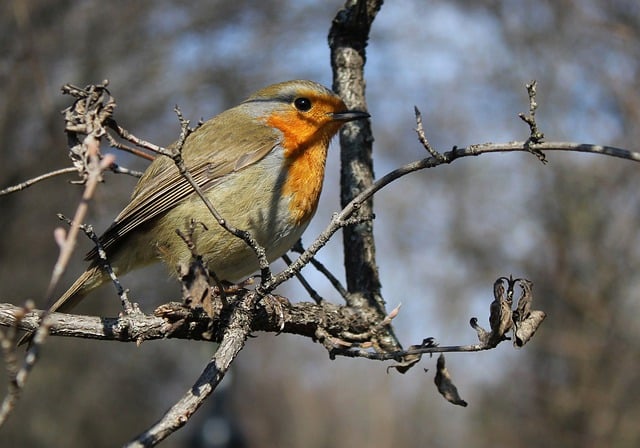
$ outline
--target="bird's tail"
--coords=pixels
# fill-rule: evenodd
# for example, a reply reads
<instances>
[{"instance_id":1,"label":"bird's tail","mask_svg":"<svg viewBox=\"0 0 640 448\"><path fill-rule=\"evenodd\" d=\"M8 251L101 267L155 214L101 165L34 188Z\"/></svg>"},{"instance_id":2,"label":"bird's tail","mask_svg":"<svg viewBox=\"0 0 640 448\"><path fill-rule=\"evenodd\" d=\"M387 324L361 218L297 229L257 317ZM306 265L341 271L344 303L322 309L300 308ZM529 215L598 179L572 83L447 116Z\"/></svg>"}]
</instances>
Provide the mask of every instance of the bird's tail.
<instances>
[{"instance_id":1,"label":"bird's tail","mask_svg":"<svg viewBox=\"0 0 640 448\"><path fill-rule=\"evenodd\" d=\"M63 312L71 310L75 306L90 292L100 286L109 279L105 271L98 266L90 266L72 285L48 310L50 312ZM21 345L31 341L34 335L34 331L23 336L18 345Z\"/></svg>"},{"instance_id":2,"label":"bird's tail","mask_svg":"<svg viewBox=\"0 0 640 448\"><path fill-rule=\"evenodd\" d=\"M98 266L90 266L54 304L49 308L49 312L63 312L68 311L75 307L85 296L108 280L108 276L102 268Z\"/></svg>"}]
</instances>

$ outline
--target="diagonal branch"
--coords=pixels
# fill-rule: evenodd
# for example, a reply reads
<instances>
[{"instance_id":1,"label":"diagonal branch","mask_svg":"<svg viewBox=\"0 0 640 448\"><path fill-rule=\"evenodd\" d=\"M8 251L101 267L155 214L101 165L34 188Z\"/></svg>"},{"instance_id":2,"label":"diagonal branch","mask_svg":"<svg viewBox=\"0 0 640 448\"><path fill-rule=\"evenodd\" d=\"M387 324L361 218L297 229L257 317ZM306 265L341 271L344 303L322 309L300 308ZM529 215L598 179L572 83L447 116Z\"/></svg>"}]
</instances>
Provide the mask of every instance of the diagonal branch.
<instances>
[{"instance_id":1,"label":"diagonal branch","mask_svg":"<svg viewBox=\"0 0 640 448\"><path fill-rule=\"evenodd\" d=\"M260 297L255 293L249 293L236 305L231 317L229 324L225 329L223 338L213 357L193 386L184 394L182 398L171 407L160 420L125 446L130 447L141 447L154 446L180 428L186 424L189 419L221 382L233 361L243 347L250 332L255 306Z\"/></svg>"},{"instance_id":2,"label":"diagonal branch","mask_svg":"<svg viewBox=\"0 0 640 448\"><path fill-rule=\"evenodd\" d=\"M304 266L309 263L311 259L329 240L338 230L346 226L349 218L362 209L362 204L372 197L380 190L400 178L417 171L438 166L444 163L451 163L460 158L490 153L509 152L531 152L531 145L526 141L518 142L476 144L461 148L455 147L450 151L443 154L444 158L430 157L410 162L388 173L363 190L356 196L338 213L334 214L329 224L296 260L288 267L274 277L274 285L276 286L291 278ZM546 142L536 144L535 148L546 151L563 151L599 154L640 162L640 152L632 151L610 146L568 142Z\"/></svg>"},{"instance_id":3,"label":"diagonal branch","mask_svg":"<svg viewBox=\"0 0 640 448\"><path fill-rule=\"evenodd\" d=\"M59 175L74 173L78 170L74 167L67 167L50 172L36 177L20 183L16 185L8 187L4 189L0 190L0 196L16 192L21 191L37 183Z\"/></svg>"}]
</instances>

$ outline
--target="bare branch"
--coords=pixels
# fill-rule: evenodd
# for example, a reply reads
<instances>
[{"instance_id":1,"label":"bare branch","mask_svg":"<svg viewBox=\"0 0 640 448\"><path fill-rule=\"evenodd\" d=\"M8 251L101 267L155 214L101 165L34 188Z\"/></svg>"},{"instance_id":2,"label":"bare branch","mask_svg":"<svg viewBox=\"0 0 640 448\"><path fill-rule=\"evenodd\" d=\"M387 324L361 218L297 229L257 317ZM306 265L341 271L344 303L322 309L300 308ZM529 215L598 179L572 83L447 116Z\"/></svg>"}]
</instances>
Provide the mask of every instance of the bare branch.
<instances>
[{"instance_id":1,"label":"bare branch","mask_svg":"<svg viewBox=\"0 0 640 448\"><path fill-rule=\"evenodd\" d=\"M336 14L329 32L329 41L333 79L333 89L345 102L348 107L366 111L364 71L366 59L366 47L372 25L382 5L382 0L357 0L346 2L345 7ZM348 304L364 312L375 314L380 321L387 313L381 291L372 222L364 222L358 225L348 226L338 225L342 221L348 219L352 214L332 222L343 229L344 237L343 244L346 281L349 293L345 299ZM340 133L341 157L341 207L350 203L374 182L373 157L373 136L370 122L362 120L358 123L351 123L343 126ZM385 335L381 335L381 341L390 350L397 350L401 346L390 327ZM373 203L370 196L357 204L361 214L367 216L373 216ZM308 261L303 253L298 259Z\"/></svg>"},{"instance_id":2,"label":"bare branch","mask_svg":"<svg viewBox=\"0 0 640 448\"><path fill-rule=\"evenodd\" d=\"M346 289L336 277L320 262L316 258L312 257L310 260L311 264L321 273L327 278L332 285L338 292L345 301L348 296L348 292ZM291 250L299 254L306 252L300 239L294 246Z\"/></svg>"},{"instance_id":3,"label":"bare branch","mask_svg":"<svg viewBox=\"0 0 640 448\"><path fill-rule=\"evenodd\" d=\"M542 151L539 148L532 146L541 142L544 137L543 133L539 131L535 116L538 105L536 100L537 90L537 82L534 80L526 85L529 101L529 114L527 115L520 113L517 115L530 127L530 135L526 142L527 142L527 146L530 152L536 156L543 164L547 163L546 157Z\"/></svg>"},{"instance_id":4,"label":"bare branch","mask_svg":"<svg viewBox=\"0 0 640 448\"><path fill-rule=\"evenodd\" d=\"M107 255L97 235L94 231L92 225L81 224L80 228L95 245L97 252L97 256L103 268L108 274L116 289L116 291L120 299L124 310L126 314L132 314L137 308L137 306L132 305L128 297L128 291L123 288L109 261L108 260ZM73 225L73 221L65 217L61 214L57 214L59 218L65 221L70 225Z\"/></svg>"},{"instance_id":5,"label":"bare branch","mask_svg":"<svg viewBox=\"0 0 640 448\"><path fill-rule=\"evenodd\" d=\"M126 342L134 342L167 338L201 340L219 342L226 327L232 307L228 307L213 319L198 310L185 307L183 303L173 302L157 308L155 315L123 315L116 318L97 317L62 313L51 313L48 318L50 332L52 336L75 337ZM352 313L345 307L326 302L319 304L304 302L291 303L285 299L281 299L281 310L275 310L268 304L261 302L257 305L255 318L252 324L252 331L281 332L314 338L318 327L324 327L328 335L345 338L350 342L364 342L361 340L348 340L347 334L362 334L373 325L367 321L354 319ZM0 326L10 327L15 325L19 330L32 331L38 327L39 317L44 311L35 310L18 319L22 308L6 303L0 305ZM253 291L245 290L238 290L233 302L237 302Z\"/></svg>"},{"instance_id":6,"label":"bare branch","mask_svg":"<svg viewBox=\"0 0 640 448\"><path fill-rule=\"evenodd\" d=\"M46 294L47 300L51 302L53 291L58 283L61 276L64 272L74 250L76 245L78 232L88 210L88 203L93 196L95 190L101 178L102 171L107 169L115 157L108 155L99 163L97 154L99 141L92 136L87 136L86 143L89 148L88 151L93 159L89 168L90 169L81 201L76 211L69 231L61 248L59 257L55 264L49 285Z\"/></svg>"},{"instance_id":7,"label":"bare branch","mask_svg":"<svg viewBox=\"0 0 640 448\"><path fill-rule=\"evenodd\" d=\"M349 217L361 208L362 204L383 188L400 178L417 171L438 166L443 163L434 157L430 157L406 164L388 173L363 190L346 205L340 212L335 214L326 228L300 256L285 270L275 275L273 282L274 287L293 277L303 266L310 262L311 258L327 243L334 233L344 226ZM619 148L609 146L563 142L546 142L536 144L536 148L547 151L571 151L601 154L622 158L638 162L640 158L640 153ZM450 151L445 153L444 157L449 160L489 153L522 151L520 152L530 152L526 142L510 142L506 143L487 143L474 145L464 148L455 147Z\"/></svg>"},{"instance_id":8,"label":"bare branch","mask_svg":"<svg viewBox=\"0 0 640 448\"><path fill-rule=\"evenodd\" d=\"M115 106L115 102L106 89L107 81L102 84L84 89L80 89L70 85L63 86L63 92L73 95L77 98L73 105L65 109L65 131L68 137L70 146L69 154L76 168L80 172L82 179L79 183L84 183L85 187L69 230L68 234L61 229L56 229L53 234L61 250L52 272L45 296L48 309L53 302L53 293L72 256L77 240L77 236L88 210L89 202L93 196L98 184L102 179L102 173L110 167L115 161L115 156L109 155L101 157L99 144L104 132L102 125L105 119L111 115ZM35 341L44 340L48 329L47 318L47 311L42 316L41 325L35 335ZM22 342L31 341L34 335L26 335ZM28 352L36 353L38 349L37 342Z\"/></svg>"},{"instance_id":9,"label":"bare branch","mask_svg":"<svg viewBox=\"0 0 640 448\"><path fill-rule=\"evenodd\" d=\"M317 292L309 283L299 271L295 275L298 280L309 295L316 303L320 303L324 300ZM286 253L282 257L283 261L289 266L293 263L291 259Z\"/></svg>"},{"instance_id":10,"label":"bare branch","mask_svg":"<svg viewBox=\"0 0 640 448\"><path fill-rule=\"evenodd\" d=\"M27 357L21 369L19 366L16 346L17 334L17 324L9 326L7 330L0 330L0 342L7 371L8 381L8 388L7 393L0 407L0 425L1 427L10 415L19 399L24 385L29 373L37 358L35 356ZM27 313L31 312L34 306L32 302L28 302L25 306L15 311L15 316L16 322L20 322Z\"/></svg>"},{"instance_id":11,"label":"bare branch","mask_svg":"<svg viewBox=\"0 0 640 448\"><path fill-rule=\"evenodd\" d=\"M171 151L158 145L153 144L137 137L122 127L117 124L115 120L111 119L106 124L111 129L115 131L118 136L140 147L148 150L157 154L164 155L168 157L172 155ZM119 143L110 136L109 141L112 146L117 147L120 145L127 148L126 151L131 152L130 149L134 149ZM147 154L145 158L152 157Z\"/></svg>"},{"instance_id":12,"label":"bare branch","mask_svg":"<svg viewBox=\"0 0 640 448\"><path fill-rule=\"evenodd\" d=\"M117 174L124 174L129 175L133 177L139 178L142 177L143 173L139 171L126 168L113 163L109 168L110 170L111 171Z\"/></svg>"},{"instance_id":13,"label":"bare branch","mask_svg":"<svg viewBox=\"0 0 640 448\"><path fill-rule=\"evenodd\" d=\"M118 141L112 136L107 132L105 136L111 147L130 153L138 157L151 161L156 157L151 154L141 151L136 148L127 145ZM108 124L115 124L114 120L110 120Z\"/></svg>"},{"instance_id":14,"label":"bare branch","mask_svg":"<svg viewBox=\"0 0 640 448\"><path fill-rule=\"evenodd\" d=\"M416 119L417 127L415 130L418 135L418 139L425 149L429 152L431 156L435 158L441 163L447 163L448 161L444 156L433 148L428 141L427 137L426 137L423 125L422 115L420 111L417 106L414 106L414 111Z\"/></svg>"},{"instance_id":15,"label":"bare branch","mask_svg":"<svg viewBox=\"0 0 640 448\"><path fill-rule=\"evenodd\" d=\"M536 100L537 90L537 82L534 80L526 85L529 101L529 114L519 113L518 115L530 128L530 135L529 140L533 143L540 143L544 137L543 133L539 131L535 117L538 105Z\"/></svg>"},{"instance_id":16,"label":"bare branch","mask_svg":"<svg viewBox=\"0 0 640 448\"><path fill-rule=\"evenodd\" d=\"M21 191L35 184L48 179L61 175L73 173L77 173L78 169L74 167L68 167L46 173L13 186L8 187L0 191L0 196L6 195L12 193ZM108 169L113 172L119 174L126 174L138 178L142 176L141 172L122 167L112 162Z\"/></svg>"},{"instance_id":17,"label":"bare branch","mask_svg":"<svg viewBox=\"0 0 640 448\"><path fill-rule=\"evenodd\" d=\"M222 339L215 354L193 386L185 393L183 397L170 408L160 420L125 446L132 447L142 447L153 446L160 442L187 423L189 419L204 402L223 379L231 364L242 348L251 330L255 306L260 297L257 293L249 293L236 305Z\"/></svg>"},{"instance_id":18,"label":"bare branch","mask_svg":"<svg viewBox=\"0 0 640 448\"><path fill-rule=\"evenodd\" d=\"M68 167L61 169L57 170L44 174L28 180L16 185L8 187L0 191L0 196L1 196L16 192L23 190L37 183L50 178L61 175L66 174L72 173L76 173L77 169L74 167Z\"/></svg>"}]
</instances>

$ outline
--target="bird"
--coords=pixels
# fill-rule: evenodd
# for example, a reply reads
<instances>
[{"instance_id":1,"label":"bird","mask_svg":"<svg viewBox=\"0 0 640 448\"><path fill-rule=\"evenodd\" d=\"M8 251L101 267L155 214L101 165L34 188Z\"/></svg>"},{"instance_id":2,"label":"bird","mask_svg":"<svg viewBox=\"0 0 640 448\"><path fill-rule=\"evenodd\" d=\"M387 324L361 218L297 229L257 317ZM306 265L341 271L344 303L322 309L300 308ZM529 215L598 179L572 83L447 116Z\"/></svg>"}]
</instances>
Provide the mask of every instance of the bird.
<instances>
[{"instance_id":1,"label":"bird","mask_svg":"<svg viewBox=\"0 0 640 448\"><path fill-rule=\"evenodd\" d=\"M323 183L327 153L330 141L344 123L371 117L366 111L349 110L338 95L316 82L305 80L292 80L271 85L255 92L238 105L221 113L197 127L184 141L182 156L187 169L221 216L229 225L249 232L264 249L269 262L281 257L298 241L316 211ZM236 282L258 270L258 258L247 244L220 226L169 157L159 155L146 169L133 191L130 201L98 240L114 272L119 275L162 260L173 272L179 264L191 261L192 253L175 230L187 228L190 221L204 223L204 229L197 237L197 249L205 266L221 280ZM87 294L110 280L99 259L96 248L87 254L88 268L48 310L66 312L78 304Z\"/></svg>"}]
</instances>

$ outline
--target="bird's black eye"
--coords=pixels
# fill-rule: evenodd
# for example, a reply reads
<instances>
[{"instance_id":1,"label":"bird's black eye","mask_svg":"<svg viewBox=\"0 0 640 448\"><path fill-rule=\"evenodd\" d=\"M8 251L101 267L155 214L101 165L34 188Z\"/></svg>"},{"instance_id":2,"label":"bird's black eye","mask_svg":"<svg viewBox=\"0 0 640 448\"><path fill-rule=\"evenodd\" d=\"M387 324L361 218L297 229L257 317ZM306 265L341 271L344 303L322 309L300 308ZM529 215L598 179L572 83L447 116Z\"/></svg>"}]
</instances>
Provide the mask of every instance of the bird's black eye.
<instances>
[{"instance_id":1,"label":"bird's black eye","mask_svg":"<svg viewBox=\"0 0 640 448\"><path fill-rule=\"evenodd\" d=\"M311 101L307 98L303 97L299 97L294 100L294 106L300 111L305 112L310 110L312 106L312 105Z\"/></svg>"}]
</instances>

